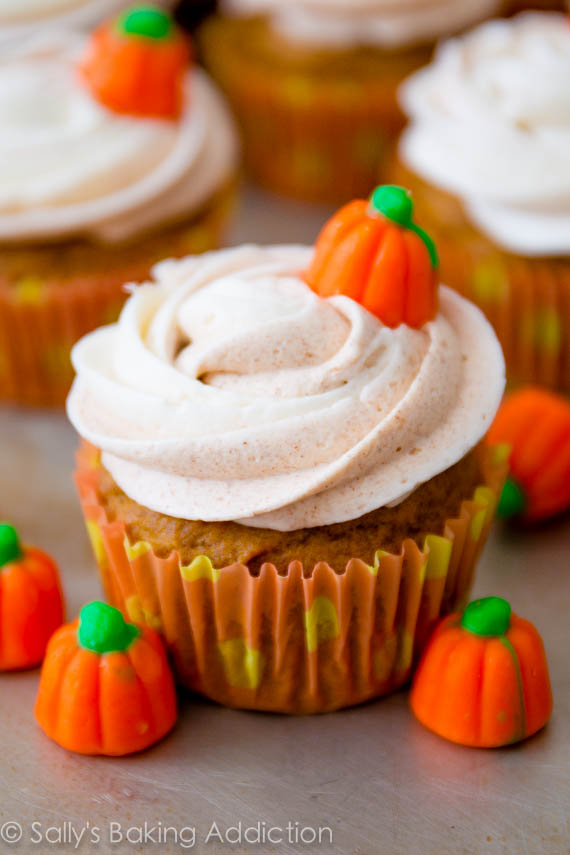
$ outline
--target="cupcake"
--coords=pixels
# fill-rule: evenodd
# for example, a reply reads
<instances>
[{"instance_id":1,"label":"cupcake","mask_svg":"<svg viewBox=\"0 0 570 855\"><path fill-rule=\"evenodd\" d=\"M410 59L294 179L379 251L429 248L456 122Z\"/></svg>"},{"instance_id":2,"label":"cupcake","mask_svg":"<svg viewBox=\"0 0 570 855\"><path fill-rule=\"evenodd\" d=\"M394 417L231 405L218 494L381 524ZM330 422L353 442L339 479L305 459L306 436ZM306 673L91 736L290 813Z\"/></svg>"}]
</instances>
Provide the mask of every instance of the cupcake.
<instances>
[{"instance_id":1,"label":"cupcake","mask_svg":"<svg viewBox=\"0 0 570 855\"><path fill-rule=\"evenodd\" d=\"M129 0L3 0L0 4L0 45L8 46L16 44L23 38L51 27L67 27L75 29L88 29L96 25L108 16L112 15L129 6ZM157 0L158 4L165 8L171 7L175 4L169 0Z\"/></svg>"},{"instance_id":2,"label":"cupcake","mask_svg":"<svg viewBox=\"0 0 570 855\"><path fill-rule=\"evenodd\" d=\"M402 686L437 619L465 600L505 475L504 451L480 444L504 392L504 363L494 332L479 310L452 290L437 285L433 244L397 206L375 194L375 203L355 201L329 223L316 246L246 246L158 264L151 281L134 289L117 323L86 336L72 351L77 375L68 402L68 416L83 440L78 456L77 487L107 598L130 619L161 631L182 684L228 706L293 713L322 712L362 702Z\"/></svg>"},{"instance_id":3,"label":"cupcake","mask_svg":"<svg viewBox=\"0 0 570 855\"><path fill-rule=\"evenodd\" d=\"M246 164L253 178L271 190L309 200L343 202L355 195L367 195L376 182L379 159L404 125L404 118L397 104L396 91L403 78L429 61L436 39L468 27L503 8L501 0L323 0L225 0L219 13L203 26L201 42L205 63L227 94L243 131Z\"/></svg>"},{"instance_id":4,"label":"cupcake","mask_svg":"<svg viewBox=\"0 0 570 855\"><path fill-rule=\"evenodd\" d=\"M69 31L53 31L27 39L0 58L0 399L36 404L63 404L72 379L70 348L84 333L116 318L126 296L123 283L144 278L157 260L217 247L235 183L237 143L231 117L220 95L204 73L189 66L190 50L185 39L165 13L152 7L139 7L97 30L89 42Z\"/></svg>"},{"instance_id":5,"label":"cupcake","mask_svg":"<svg viewBox=\"0 0 570 855\"><path fill-rule=\"evenodd\" d=\"M419 214L439 246L443 281L479 305L494 326L505 353L508 376L513 382L530 381L570 392L570 27L566 16L553 13L526 13L512 19L486 23L465 36L442 45L431 65L411 78L403 87L401 100L411 120L399 143L398 156L390 172L391 179L412 186Z\"/></svg>"}]
</instances>

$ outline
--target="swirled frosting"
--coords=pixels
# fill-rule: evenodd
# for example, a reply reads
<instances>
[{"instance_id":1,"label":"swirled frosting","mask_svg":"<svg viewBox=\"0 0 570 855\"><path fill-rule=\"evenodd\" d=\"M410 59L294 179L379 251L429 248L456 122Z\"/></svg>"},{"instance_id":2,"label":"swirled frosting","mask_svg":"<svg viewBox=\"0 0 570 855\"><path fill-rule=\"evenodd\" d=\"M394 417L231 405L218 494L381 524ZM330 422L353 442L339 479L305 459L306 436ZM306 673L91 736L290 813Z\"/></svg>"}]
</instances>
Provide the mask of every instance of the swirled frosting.
<instances>
[{"instance_id":1,"label":"swirled frosting","mask_svg":"<svg viewBox=\"0 0 570 855\"><path fill-rule=\"evenodd\" d=\"M464 37L441 45L432 64L410 78L403 86L401 100L412 121L401 141L400 151L403 161L428 181L460 197L471 220L496 243L513 252L529 256L570 254L570 27L565 15L529 12L510 20L488 22Z\"/></svg>"},{"instance_id":2,"label":"swirled frosting","mask_svg":"<svg viewBox=\"0 0 570 855\"><path fill-rule=\"evenodd\" d=\"M44 27L48 24L59 27L90 28L102 20L129 5L129 0L0 0L0 42L12 42ZM171 0L154 0L163 7L173 6Z\"/></svg>"},{"instance_id":3,"label":"swirled frosting","mask_svg":"<svg viewBox=\"0 0 570 855\"><path fill-rule=\"evenodd\" d=\"M285 3L280 0L225 0L224 6L229 13L269 15L274 28L291 41L318 45L349 46L366 44L385 47L397 47L434 41L442 36L457 32L497 12L501 5L501 0L404 0L289 0Z\"/></svg>"},{"instance_id":4,"label":"swirled frosting","mask_svg":"<svg viewBox=\"0 0 570 855\"><path fill-rule=\"evenodd\" d=\"M84 38L63 32L44 35L28 40L22 48L0 58L0 241L36 239L85 234L107 241L122 240L145 229L192 213L228 180L236 165L237 148L236 137L227 107L204 73L193 69L186 79L187 107L178 122L137 118L116 114L95 101L76 71L76 62L84 49Z\"/></svg>"},{"instance_id":5,"label":"swirled frosting","mask_svg":"<svg viewBox=\"0 0 570 855\"><path fill-rule=\"evenodd\" d=\"M78 433L103 451L103 463L126 494L144 506L175 517L208 521L229 520L284 531L346 521L382 506L399 502L419 485L458 461L481 439L496 412L504 386L504 362L492 329L478 309L448 288L441 287L438 317L420 330L386 327L356 302L342 295L323 299L310 290L300 276L311 258L311 247L245 247L159 264L154 271L156 282L135 288L117 324L93 332L75 346L72 359L78 374L68 400L68 414Z\"/></svg>"}]
</instances>

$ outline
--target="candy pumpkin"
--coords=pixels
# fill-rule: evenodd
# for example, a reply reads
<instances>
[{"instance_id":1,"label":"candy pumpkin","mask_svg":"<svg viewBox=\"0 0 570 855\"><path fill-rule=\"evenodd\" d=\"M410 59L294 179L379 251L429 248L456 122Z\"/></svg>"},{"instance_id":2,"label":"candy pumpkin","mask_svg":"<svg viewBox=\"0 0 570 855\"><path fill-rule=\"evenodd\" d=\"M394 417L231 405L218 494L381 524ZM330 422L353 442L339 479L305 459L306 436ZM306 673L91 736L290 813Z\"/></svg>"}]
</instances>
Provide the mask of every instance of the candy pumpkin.
<instances>
[{"instance_id":1,"label":"candy pumpkin","mask_svg":"<svg viewBox=\"0 0 570 855\"><path fill-rule=\"evenodd\" d=\"M509 604L501 598L489 597L471 602L462 614L454 614L443 620L431 638L415 674L410 699L412 710L421 723L444 738L460 744L476 747L500 747L525 739L543 727L551 715L552 699L547 663L541 638L532 624L512 613Z\"/></svg>"},{"instance_id":2,"label":"candy pumpkin","mask_svg":"<svg viewBox=\"0 0 570 855\"><path fill-rule=\"evenodd\" d=\"M0 671L18 670L37 666L42 661L50 636L62 624L64 617L64 606L57 566L48 555L32 547L22 547L15 528L3 522L0 526Z\"/></svg>"},{"instance_id":3,"label":"candy pumpkin","mask_svg":"<svg viewBox=\"0 0 570 855\"><path fill-rule=\"evenodd\" d=\"M127 623L117 609L100 602L93 602L82 609L78 620L61 628L50 641L43 667L35 710L36 719L46 734L64 748L81 754L117 756L133 753L148 747L166 735L175 724L177 715L174 683L160 638L152 629Z\"/></svg>"},{"instance_id":4,"label":"candy pumpkin","mask_svg":"<svg viewBox=\"0 0 570 855\"><path fill-rule=\"evenodd\" d=\"M488 441L493 444L503 443L510 446L510 475L504 488L498 508L498 515L504 517L520 516L529 521L541 519L560 512L570 507L570 402L555 393L536 387L525 387L506 396L488 433Z\"/></svg>"},{"instance_id":5,"label":"candy pumpkin","mask_svg":"<svg viewBox=\"0 0 570 855\"><path fill-rule=\"evenodd\" d=\"M187 38L163 9L150 5L132 7L112 21L102 25L91 37L87 53L80 65L80 73L96 99L112 111L142 117L174 119L180 115L184 104L183 80L191 55Z\"/></svg>"},{"instance_id":6,"label":"candy pumpkin","mask_svg":"<svg viewBox=\"0 0 570 855\"><path fill-rule=\"evenodd\" d=\"M360 303L386 325L393 328L403 323L418 328L435 317L437 310L438 258L435 246L426 233L413 222L413 206L410 194L404 188L387 185L376 188L369 201L356 199L340 209L328 222L317 239L314 256L305 277L310 287L321 296L345 295Z\"/></svg>"}]
</instances>

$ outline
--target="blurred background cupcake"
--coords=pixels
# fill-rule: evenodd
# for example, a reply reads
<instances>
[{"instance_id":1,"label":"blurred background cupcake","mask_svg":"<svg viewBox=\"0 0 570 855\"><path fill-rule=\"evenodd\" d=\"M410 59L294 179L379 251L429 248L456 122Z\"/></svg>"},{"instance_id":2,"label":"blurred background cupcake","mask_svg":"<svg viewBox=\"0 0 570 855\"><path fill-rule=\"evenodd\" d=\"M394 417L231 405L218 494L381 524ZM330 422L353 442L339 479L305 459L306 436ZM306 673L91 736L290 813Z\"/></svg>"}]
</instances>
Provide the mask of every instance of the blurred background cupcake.
<instances>
[{"instance_id":1,"label":"blurred background cupcake","mask_svg":"<svg viewBox=\"0 0 570 855\"><path fill-rule=\"evenodd\" d=\"M509 20L485 23L464 37L442 45L431 65L404 84L401 99L411 121L399 144L398 161L391 172L391 179L412 187L419 214L440 248L442 280L476 302L494 325L505 353L508 375L512 381L533 381L570 391L570 27L566 16L554 13L526 13Z\"/></svg>"},{"instance_id":2,"label":"blurred background cupcake","mask_svg":"<svg viewBox=\"0 0 570 855\"><path fill-rule=\"evenodd\" d=\"M504 8L500 0L313 0L222 0L219 13L204 24L201 41L205 63L230 98L243 133L246 165L254 179L274 191L316 201L343 201L355 195L367 195L376 182L376 169L389 141L402 129L404 119L397 104L396 90L403 79L430 59L435 41L441 36L456 33Z\"/></svg>"},{"instance_id":3,"label":"blurred background cupcake","mask_svg":"<svg viewBox=\"0 0 570 855\"><path fill-rule=\"evenodd\" d=\"M16 40L49 27L64 27L89 29L108 17L130 6L129 0L0 0L0 47L5 42L8 46ZM175 6L175 0L157 0L157 5L167 8Z\"/></svg>"},{"instance_id":4,"label":"blurred background cupcake","mask_svg":"<svg viewBox=\"0 0 570 855\"><path fill-rule=\"evenodd\" d=\"M218 244L234 189L238 145L231 118L220 95L204 73L190 64L190 46L167 14L154 7L137 7L97 30L89 42L68 30L45 32L13 45L0 60L0 399L37 404L62 403L73 376L69 356L72 343L90 329L115 319L125 298L123 283L144 277L157 259L210 249Z\"/></svg>"}]
</instances>

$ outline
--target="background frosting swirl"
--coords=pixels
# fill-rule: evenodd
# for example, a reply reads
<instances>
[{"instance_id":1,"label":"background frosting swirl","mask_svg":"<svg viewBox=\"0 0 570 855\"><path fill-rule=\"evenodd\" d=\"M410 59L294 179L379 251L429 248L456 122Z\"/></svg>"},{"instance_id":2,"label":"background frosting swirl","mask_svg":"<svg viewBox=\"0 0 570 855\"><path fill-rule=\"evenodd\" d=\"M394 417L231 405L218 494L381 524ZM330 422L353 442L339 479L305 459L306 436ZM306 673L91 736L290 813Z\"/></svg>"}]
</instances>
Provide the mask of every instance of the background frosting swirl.
<instances>
[{"instance_id":1,"label":"background frosting swirl","mask_svg":"<svg viewBox=\"0 0 570 855\"><path fill-rule=\"evenodd\" d=\"M285 3L280 0L223 0L226 10L239 14L268 14L276 30L293 41L319 45L348 46L365 44L388 47L395 47L434 41L442 36L457 32L497 12L501 5L500 0L394 0L289 0Z\"/></svg>"},{"instance_id":2,"label":"background frosting swirl","mask_svg":"<svg viewBox=\"0 0 570 855\"><path fill-rule=\"evenodd\" d=\"M128 6L130 0L0 0L0 42L11 42L38 30L48 24L60 27L90 28L105 18ZM159 5L170 8L173 4L173 0L154 0Z\"/></svg>"},{"instance_id":3,"label":"background frosting swirl","mask_svg":"<svg viewBox=\"0 0 570 855\"><path fill-rule=\"evenodd\" d=\"M122 240L141 231L192 213L229 179L236 165L237 144L232 122L223 100L203 72L193 69L186 80L187 106L178 122L135 118L116 114L97 102L80 80L75 65L84 48L84 38L65 32L40 35L0 58L0 241L35 239L87 234L106 241Z\"/></svg>"},{"instance_id":4,"label":"background frosting swirl","mask_svg":"<svg viewBox=\"0 0 570 855\"><path fill-rule=\"evenodd\" d=\"M469 217L487 234L505 248L524 255L565 255L570 253L570 28L566 17L558 14L527 13L507 21L490 21L464 37L442 45L431 65L411 77L403 86L401 100L412 121L401 140L400 151L403 160L422 177L462 198Z\"/></svg>"},{"instance_id":5,"label":"background frosting swirl","mask_svg":"<svg viewBox=\"0 0 570 855\"><path fill-rule=\"evenodd\" d=\"M441 287L441 312L421 330L387 328L354 301L342 296L322 300L299 278L312 256L310 247L246 247L161 263L155 269L156 283L137 287L117 323L86 336L73 350L73 361L78 375L68 401L68 415L79 433L103 451L103 462L123 490L136 501L158 512L189 519L230 520L284 531L354 519L375 508L400 501L418 485L459 460L484 434L497 408L504 387L504 363L495 335L479 310L453 292Z\"/></svg>"}]
</instances>

